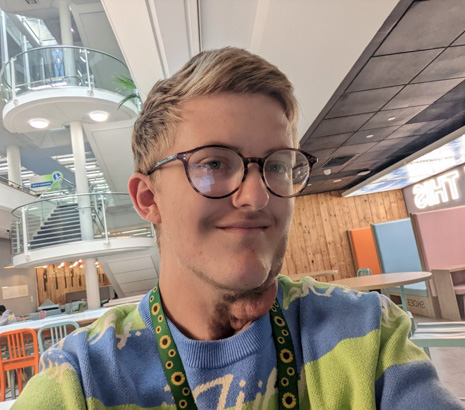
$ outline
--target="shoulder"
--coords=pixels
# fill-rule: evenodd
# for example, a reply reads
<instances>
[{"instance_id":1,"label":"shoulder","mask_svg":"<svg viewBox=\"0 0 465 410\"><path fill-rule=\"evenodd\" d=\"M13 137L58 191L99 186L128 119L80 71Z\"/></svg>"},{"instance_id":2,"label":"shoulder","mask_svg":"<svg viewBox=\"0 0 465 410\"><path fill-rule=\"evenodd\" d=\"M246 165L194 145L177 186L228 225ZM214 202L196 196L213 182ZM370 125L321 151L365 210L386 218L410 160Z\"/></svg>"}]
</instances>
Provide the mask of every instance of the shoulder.
<instances>
[{"instance_id":1,"label":"shoulder","mask_svg":"<svg viewBox=\"0 0 465 410\"><path fill-rule=\"evenodd\" d=\"M294 282L283 274L278 277L279 288L282 298L283 308L286 309L294 304L312 305L313 308L323 307L328 308L334 305L338 307L343 306L357 308L362 305L366 308L373 308L379 311L382 306L382 301L378 292L361 292L340 285L329 283L319 282L308 276L298 282Z\"/></svg>"},{"instance_id":2,"label":"shoulder","mask_svg":"<svg viewBox=\"0 0 465 410\"><path fill-rule=\"evenodd\" d=\"M91 339L96 336L107 331L108 329L113 328L117 334L123 331L135 331L143 329L146 327L139 312L138 305L134 304L129 304L127 305L121 305L110 309L106 312L97 320L87 327L85 329L88 338Z\"/></svg>"},{"instance_id":3,"label":"shoulder","mask_svg":"<svg viewBox=\"0 0 465 410\"><path fill-rule=\"evenodd\" d=\"M134 334L147 328L139 312L138 305L132 305L123 305L112 308L107 311L98 319L90 325L85 327L79 328L44 353L41 362L42 369L47 363L54 364L60 364L65 361L75 368L82 367L82 360L86 361L93 351L97 351L104 350L108 352L121 350L126 346L128 339Z\"/></svg>"},{"instance_id":4,"label":"shoulder","mask_svg":"<svg viewBox=\"0 0 465 410\"><path fill-rule=\"evenodd\" d=\"M390 302L376 292L361 292L335 284L319 282L310 277L306 277L298 282L291 281L288 277L280 276L278 297L283 309L284 314L288 313L291 317L295 315L299 318L306 318L301 322L307 326L311 325L314 330L319 327L326 328L327 324L331 323L332 327L348 330L348 334L363 334L380 328L381 322L385 309L389 309Z\"/></svg>"}]
</instances>

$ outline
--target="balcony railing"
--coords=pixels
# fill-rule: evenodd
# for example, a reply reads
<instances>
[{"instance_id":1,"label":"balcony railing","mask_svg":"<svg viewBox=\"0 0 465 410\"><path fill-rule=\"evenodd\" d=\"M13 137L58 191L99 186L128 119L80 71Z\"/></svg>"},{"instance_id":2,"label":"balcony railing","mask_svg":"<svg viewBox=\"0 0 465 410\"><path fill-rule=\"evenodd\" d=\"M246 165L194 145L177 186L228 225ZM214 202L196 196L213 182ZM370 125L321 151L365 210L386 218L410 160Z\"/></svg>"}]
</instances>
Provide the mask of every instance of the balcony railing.
<instances>
[{"instance_id":1,"label":"balcony railing","mask_svg":"<svg viewBox=\"0 0 465 410\"><path fill-rule=\"evenodd\" d=\"M20 185L14 182L9 180L6 178L2 176L0 176L0 183L5 184L3 185L8 185L13 188L23 191L32 195L38 196L40 194L39 193L30 188L23 185Z\"/></svg>"},{"instance_id":2,"label":"balcony railing","mask_svg":"<svg viewBox=\"0 0 465 410\"><path fill-rule=\"evenodd\" d=\"M7 103L15 99L20 95L32 91L68 87L83 87L87 89L88 94L92 96L94 88L114 92L124 96L130 95L134 90L127 89L120 84L117 79L124 77L131 78L129 71L123 62L112 56L103 52L87 48L70 46L52 46L32 49L21 53L12 58L2 69L0 77L3 97Z\"/></svg>"},{"instance_id":3,"label":"balcony railing","mask_svg":"<svg viewBox=\"0 0 465 410\"><path fill-rule=\"evenodd\" d=\"M78 241L101 240L108 243L111 238L148 237L154 237L154 231L152 225L138 216L127 193L90 193L88 194L76 194L40 200L16 208L12 213L16 219L12 224L11 235L12 255L14 256L34 250ZM88 235L89 229L83 229L83 217L89 219L84 223L91 228L91 236Z\"/></svg>"}]
</instances>

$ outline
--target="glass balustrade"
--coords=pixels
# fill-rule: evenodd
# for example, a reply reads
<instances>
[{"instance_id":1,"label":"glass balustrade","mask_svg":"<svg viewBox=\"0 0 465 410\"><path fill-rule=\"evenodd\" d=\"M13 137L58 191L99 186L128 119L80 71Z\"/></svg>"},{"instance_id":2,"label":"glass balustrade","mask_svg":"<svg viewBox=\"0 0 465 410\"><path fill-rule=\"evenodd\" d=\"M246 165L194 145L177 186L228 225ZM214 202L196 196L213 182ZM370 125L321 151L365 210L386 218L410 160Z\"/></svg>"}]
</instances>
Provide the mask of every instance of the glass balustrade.
<instances>
[{"instance_id":1,"label":"glass balustrade","mask_svg":"<svg viewBox=\"0 0 465 410\"><path fill-rule=\"evenodd\" d=\"M4 99L7 103L22 94L33 91L66 87L85 87L91 93L93 89L99 89L114 92L124 96L132 95L136 90L123 87L118 79L125 78L131 78L128 68L123 62L112 56L103 52L87 48L68 46L50 46L32 49L19 54L12 58L6 63L1 72L1 89Z\"/></svg>"},{"instance_id":2,"label":"glass balustrade","mask_svg":"<svg viewBox=\"0 0 465 410\"><path fill-rule=\"evenodd\" d=\"M133 206L129 195L125 193L91 193L87 194L77 194L46 198L19 207L12 211L12 215L16 218L11 227L11 240L13 256L34 250L78 241L91 240L100 240L107 241L113 238L136 237L154 237L154 232L151 224L140 218Z\"/></svg>"}]
</instances>

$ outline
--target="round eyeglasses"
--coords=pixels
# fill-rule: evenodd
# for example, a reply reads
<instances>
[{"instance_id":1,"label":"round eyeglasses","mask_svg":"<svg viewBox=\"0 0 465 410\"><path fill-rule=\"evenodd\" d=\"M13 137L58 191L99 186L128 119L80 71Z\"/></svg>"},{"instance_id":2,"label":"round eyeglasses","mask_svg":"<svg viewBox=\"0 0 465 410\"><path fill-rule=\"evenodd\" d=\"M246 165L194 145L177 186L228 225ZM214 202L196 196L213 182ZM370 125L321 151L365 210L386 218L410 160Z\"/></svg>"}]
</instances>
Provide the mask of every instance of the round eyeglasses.
<instances>
[{"instance_id":1,"label":"round eyeglasses","mask_svg":"<svg viewBox=\"0 0 465 410\"><path fill-rule=\"evenodd\" d=\"M237 191L247 175L249 164L257 163L263 181L269 192L279 197L286 198L295 197L304 190L308 183L313 165L317 162L317 158L301 150L289 148L272 151L263 158L253 157L246 157L230 148L218 145L208 145L172 155L156 163L152 170L147 175L151 174L164 165L175 160L179 160L183 162L186 175L190 184L196 192L205 197L213 199L218 199L228 197Z\"/></svg>"}]
</instances>

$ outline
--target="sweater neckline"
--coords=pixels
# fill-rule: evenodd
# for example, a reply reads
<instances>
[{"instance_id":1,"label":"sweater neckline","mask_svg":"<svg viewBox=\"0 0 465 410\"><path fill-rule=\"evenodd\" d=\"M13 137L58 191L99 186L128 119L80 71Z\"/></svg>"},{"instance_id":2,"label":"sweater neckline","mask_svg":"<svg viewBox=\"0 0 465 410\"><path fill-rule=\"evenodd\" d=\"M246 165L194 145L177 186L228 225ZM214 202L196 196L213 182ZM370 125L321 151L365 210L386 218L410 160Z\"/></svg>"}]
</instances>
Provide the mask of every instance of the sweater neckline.
<instances>
[{"instance_id":1,"label":"sweater neckline","mask_svg":"<svg viewBox=\"0 0 465 410\"><path fill-rule=\"evenodd\" d=\"M239 333L230 337L224 339L209 341L200 341L191 339L186 336L167 317L167 322L177 347L182 357L182 361L185 367L196 368L204 368L209 369L225 367L242 360L248 356L258 352L268 343L273 343L270 318L268 313L255 321L248 327ZM139 311L147 327L153 333L154 331L148 306L149 293L141 301L139 305ZM156 349L155 340L154 347Z\"/></svg>"}]
</instances>

